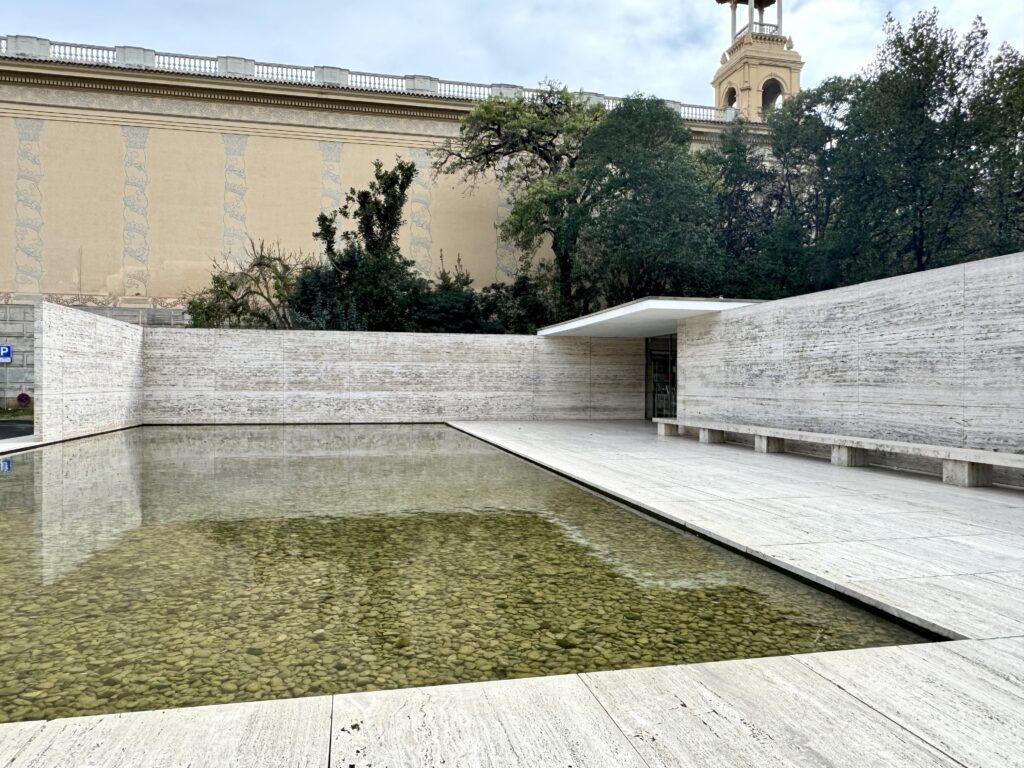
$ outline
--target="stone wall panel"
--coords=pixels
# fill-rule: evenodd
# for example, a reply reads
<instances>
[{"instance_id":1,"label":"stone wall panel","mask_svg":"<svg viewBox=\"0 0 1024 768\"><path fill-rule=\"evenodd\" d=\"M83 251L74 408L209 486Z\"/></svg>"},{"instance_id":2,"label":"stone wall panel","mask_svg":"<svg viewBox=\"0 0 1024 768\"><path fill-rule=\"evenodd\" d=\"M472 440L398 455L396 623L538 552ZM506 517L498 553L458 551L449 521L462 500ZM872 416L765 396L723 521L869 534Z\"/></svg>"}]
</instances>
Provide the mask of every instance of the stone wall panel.
<instances>
[{"instance_id":1,"label":"stone wall panel","mask_svg":"<svg viewBox=\"0 0 1024 768\"><path fill-rule=\"evenodd\" d=\"M1024 453L1024 253L1020 253L768 303L682 321L679 326L679 413L692 418Z\"/></svg>"},{"instance_id":2,"label":"stone wall panel","mask_svg":"<svg viewBox=\"0 0 1024 768\"><path fill-rule=\"evenodd\" d=\"M147 424L216 423L358 423L433 422L457 419L612 418L643 418L643 339L591 339L493 335L251 331L145 328L144 419Z\"/></svg>"},{"instance_id":3,"label":"stone wall panel","mask_svg":"<svg viewBox=\"0 0 1024 768\"><path fill-rule=\"evenodd\" d=\"M35 435L43 440L63 440L142 424L143 397L142 327L53 304L41 303L35 309L35 365L36 387Z\"/></svg>"}]
</instances>

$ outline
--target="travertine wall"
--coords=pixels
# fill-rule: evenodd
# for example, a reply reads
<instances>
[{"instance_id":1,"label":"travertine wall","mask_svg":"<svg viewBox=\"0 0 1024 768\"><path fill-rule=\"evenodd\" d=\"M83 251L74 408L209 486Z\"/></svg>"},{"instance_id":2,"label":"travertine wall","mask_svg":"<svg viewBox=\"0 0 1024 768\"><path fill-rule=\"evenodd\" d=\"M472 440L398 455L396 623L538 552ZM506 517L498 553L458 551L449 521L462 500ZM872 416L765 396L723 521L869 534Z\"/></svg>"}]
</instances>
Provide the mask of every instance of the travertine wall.
<instances>
[{"instance_id":1,"label":"travertine wall","mask_svg":"<svg viewBox=\"0 0 1024 768\"><path fill-rule=\"evenodd\" d=\"M1024 252L745 308L681 321L678 339L679 368L678 413L684 417L1024 453Z\"/></svg>"},{"instance_id":2,"label":"travertine wall","mask_svg":"<svg viewBox=\"0 0 1024 768\"><path fill-rule=\"evenodd\" d=\"M536 336L207 330L146 327L144 331L145 424L438 422L453 419L610 419L643 418L644 339L541 338Z\"/></svg>"},{"instance_id":3,"label":"travertine wall","mask_svg":"<svg viewBox=\"0 0 1024 768\"><path fill-rule=\"evenodd\" d=\"M139 425L142 421L142 402L143 340L141 327L53 304L43 303L37 306L35 314L35 376L36 380L35 435L42 440L61 440Z\"/></svg>"}]
</instances>

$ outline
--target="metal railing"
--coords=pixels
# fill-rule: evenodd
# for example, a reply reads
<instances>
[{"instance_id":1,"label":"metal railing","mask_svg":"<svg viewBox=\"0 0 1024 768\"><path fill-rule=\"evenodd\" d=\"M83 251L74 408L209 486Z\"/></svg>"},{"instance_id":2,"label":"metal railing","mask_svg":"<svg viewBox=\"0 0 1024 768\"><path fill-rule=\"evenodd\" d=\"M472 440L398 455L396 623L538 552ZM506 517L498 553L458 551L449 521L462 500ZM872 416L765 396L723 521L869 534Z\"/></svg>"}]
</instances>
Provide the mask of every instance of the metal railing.
<instances>
[{"instance_id":1,"label":"metal railing","mask_svg":"<svg viewBox=\"0 0 1024 768\"><path fill-rule=\"evenodd\" d=\"M136 47L118 46L114 47L85 45L23 36L0 36L0 56L159 71L201 76L223 76L269 82L432 96L448 99L477 101L496 95L534 100L543 90L500 84L488 84L446 80L416 75L402 76L345 70L336 68L289 65L255 61L236 57L213 57L161 52ZM709 122L730 122L736 118L736 109L669 102L686 120ZM609 109L617 107L623 99L585 92L584 97ZM762 28L776 30L776 25L754 25Z\"/></svg>"}]
</instances>

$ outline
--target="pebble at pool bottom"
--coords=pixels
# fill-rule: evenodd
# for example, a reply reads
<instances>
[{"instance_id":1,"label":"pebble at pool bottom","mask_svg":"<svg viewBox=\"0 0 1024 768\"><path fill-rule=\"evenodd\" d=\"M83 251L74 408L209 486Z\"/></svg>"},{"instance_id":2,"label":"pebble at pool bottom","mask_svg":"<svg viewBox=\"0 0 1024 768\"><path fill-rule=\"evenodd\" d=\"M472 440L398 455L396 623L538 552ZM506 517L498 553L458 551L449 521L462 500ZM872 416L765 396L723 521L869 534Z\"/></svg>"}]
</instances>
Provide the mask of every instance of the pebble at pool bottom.
<instances>
[{"instance_id":1,"label":"pebble at pool bottom","mask_svg":"<svg viewBox=\"0 0 1024 768\"><path fill-rule=\"evenodd\" d=\"M142 428L49 447L14 457L13 471L0 478L0 722L759 656L914 642L923 639L906 629L699 539L659 526L461 433L441 426Z\"/></svg>"}]
</instances>

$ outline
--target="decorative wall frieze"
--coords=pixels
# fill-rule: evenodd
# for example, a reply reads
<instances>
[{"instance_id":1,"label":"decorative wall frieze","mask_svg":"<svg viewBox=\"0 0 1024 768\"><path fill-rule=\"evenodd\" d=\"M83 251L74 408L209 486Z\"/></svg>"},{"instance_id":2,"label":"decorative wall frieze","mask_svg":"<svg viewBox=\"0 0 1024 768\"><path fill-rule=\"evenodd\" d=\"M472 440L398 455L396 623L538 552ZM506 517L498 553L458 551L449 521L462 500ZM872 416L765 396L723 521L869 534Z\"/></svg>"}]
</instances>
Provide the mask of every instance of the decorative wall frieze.
<instances>
[{"instance_id":1,"label":"decorative wall frieze","mask_svg":"<svg viewBox=\"0 0 1024 768\"><path fill-rule=\"evenodd\" d=\"M222 256L228 262L239 267L243 264L249 240L246 223L246 209L245 198L247 191L247 183L245 163L245 152L249 137L239 134L222 134L221 138L225 151L225 170L223 209L223 235Z\"/></svg>"},{"instance_id":2,"label":"decorative wall frieze","mask_svg":"<svg viewBox=\"0 0 1024 768\"><path fill-rule=\"evenodd\" d=\"M410 157L420 171L416 176L409 191L409 218L411 226L411 240L410 257L413 261L416 269L429 278L433 274L432 251L432 219L430 207L433 195L433 188L430 182L429 171L431 159L428 150L413 148L410 151Z\"/></svg>"},{"instance_id":3,"label":"decorative wall frieze","mask_svg":"<svg viewBox=\"0 0 1024 768\"><path fill-rule=\"evenodd\" d=\"M343 195L341 162L344 144L336 141L319 141L321 156L321 212L328 212L338 209L342 203Z\"/></svg>"},{"instance_id":4,"label":"decorative wall frieze","mask_svg":"<svg viewBox=\"0 0 1024 768\"><path fill-rule=\"evenodd\" d=\"M518 274L522 256L522 252L509 242L503 240L498 229L511 213L512 206L508 189L503 186L498 186L497 207L495 220L496 250L496 279L507 278L513 278Z\"/></svg>"},{"instance_id":5,"label":"decorative wall frieze","mask_svg":"<svg viewBox=\"0 0 1024 768\"><path fill-rule=\"evenodd\" d=\"M187 302L181 297L123 297L109 294L65 293L44 293L31 295L8 293L0 293L0 303L34 303L28 299L33 299L68 307L154 309L185 309Z\"/></svg>"},{"instance_id":6,"label":"decorative wall frieze","mask_svg":"<svg viewBox=\"0 0 1024 768\"><path fill-rule=\"evenodd\" d=\"M43 171L40 149L40 140L44 126L43 120L28 118L15 118L14 123L17 136L15 194L15 250L14 279L16 289L20 292L37 292L41 289L43 274L43 198L41 186Z\"/></svg>"},{"instance_id":7,"label":"decorative wall frieze","mask_svg":"<svg viewBox=\"0 0 1024 768\"><path fill-rule=\"evenodd\" d=\"M147 195L148 179L146 149L149 131L145 128L134 126L121 126L121 133L124 144L124 176L122 237L123 243L122 258L124 294L130 296L147 294L148 288L150 250L148 241L149 225L149 204Z\"/></svg>"}]
</instances>

